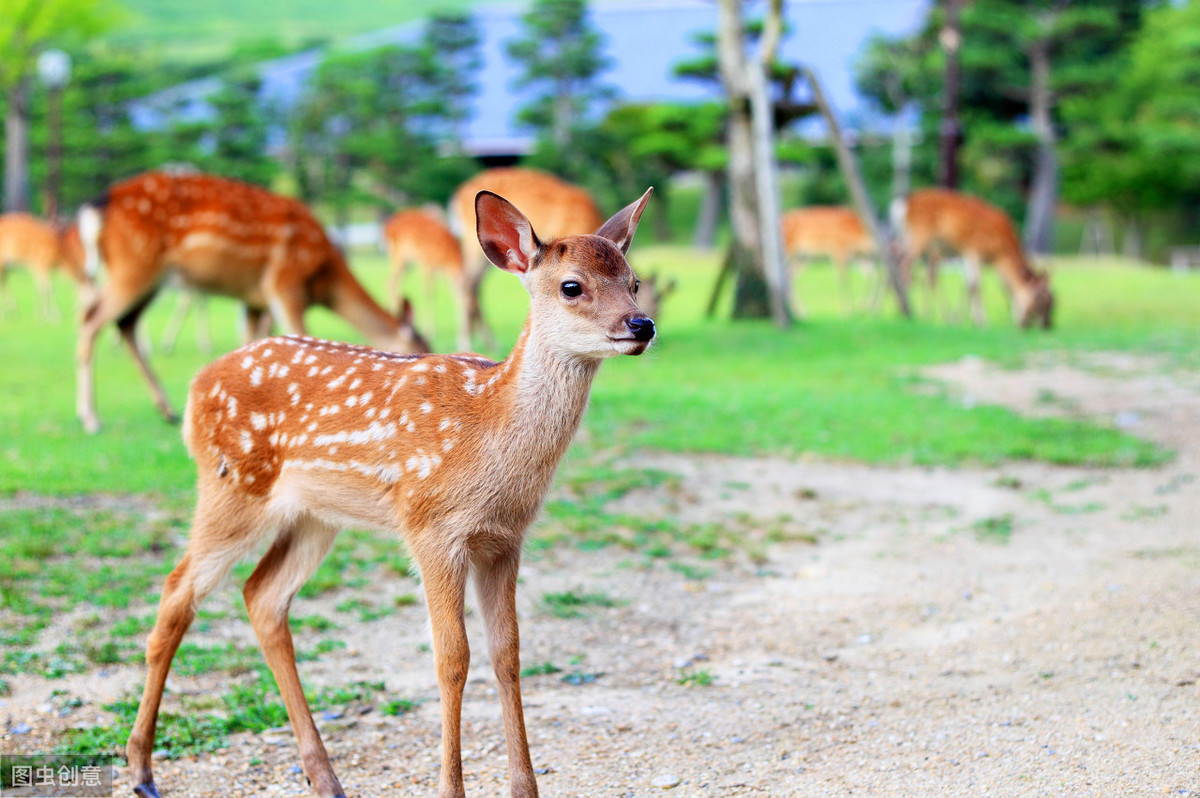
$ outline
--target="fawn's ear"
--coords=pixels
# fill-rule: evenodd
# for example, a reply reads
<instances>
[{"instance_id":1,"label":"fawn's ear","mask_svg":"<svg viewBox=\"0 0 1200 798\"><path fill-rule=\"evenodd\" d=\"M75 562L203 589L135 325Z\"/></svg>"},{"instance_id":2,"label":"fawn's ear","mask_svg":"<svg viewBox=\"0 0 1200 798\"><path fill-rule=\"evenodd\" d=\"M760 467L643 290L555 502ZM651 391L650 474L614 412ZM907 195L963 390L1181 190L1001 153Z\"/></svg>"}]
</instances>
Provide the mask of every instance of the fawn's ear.
<instances>
[{"instance_id":1,"label":"fawn's ear","mask_svg":"<svg viewBox=\"0 0 1200 798\"><path fill-rule=\"evenodd\" d=\"M608 239L620 249L623 254L627 252L637 228L642 213L653 191L653 187L649 187L639 200L627 206L612 217L595 234Z\"/></svg>"},{"instance_id":2,"label":"fawn's ear","mask_svg":"<svg viewBox=\"0 0 1200 798\"><path fill-rule=\"evenodd\" d=\"M501 269L523 275L532 267L534 258L541 245L528 219L507 200L489 191L480 191L475 198L477 236L484 252L490 262Z\"/></svg>"},{"instance_id":3,"label":"fawn's ear","mask_svg":"<svg viewBox=\"0 0 1200 798\"><path fill-rule=\"evenodd\" d=\"M407 296L402 296L397 313L397 319L401 326L407 326L412 324L414 311L411 303Z\"/></svg>"}]
</instances>

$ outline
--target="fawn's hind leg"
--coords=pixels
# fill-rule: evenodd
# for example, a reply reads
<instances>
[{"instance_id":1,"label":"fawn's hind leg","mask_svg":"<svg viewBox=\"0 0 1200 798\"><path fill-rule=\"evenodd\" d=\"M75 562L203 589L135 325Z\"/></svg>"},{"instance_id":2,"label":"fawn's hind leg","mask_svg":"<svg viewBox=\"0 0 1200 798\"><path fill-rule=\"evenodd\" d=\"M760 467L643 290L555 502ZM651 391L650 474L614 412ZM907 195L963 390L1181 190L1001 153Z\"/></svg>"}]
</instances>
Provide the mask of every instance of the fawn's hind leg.
<instances>
[{"instance_id":1,"label":"fawn's hind leg","mask_svg":"<svg viewBox=\"0 0 1200 798\"><path fill-rule=\"evenodd\" d=\"M206 492L202 482L187 553L167 578L163 588L158 617L147 643L147 677L137 716L126 747L131 779L135 793L144 798L157 798L158 794L153 780L150 755L153 749L159 707L170 666L181 640L195 616L198 605L223 579L233 564L253 546L262 527L261 514L223 511L223 502L206 500Z\"/></svg>"},{"instance_id":2,"label":"fawn's hind leg","mask_svg":"<svg viewBox=\"0 0 1200 798\"><path fill-rule=\"evenodd\" d=\"M282 532L268 550L247 582L243 592L249 617L285 704L298 746L304 770L314 789L321 798L344 797L344 792L334 772L327 753L314 722L297 673L293 640L288 624L288 612L293 598L327 554L339 530L320 521L310 515L304 515Z\"/></svg>"}]
</instances>

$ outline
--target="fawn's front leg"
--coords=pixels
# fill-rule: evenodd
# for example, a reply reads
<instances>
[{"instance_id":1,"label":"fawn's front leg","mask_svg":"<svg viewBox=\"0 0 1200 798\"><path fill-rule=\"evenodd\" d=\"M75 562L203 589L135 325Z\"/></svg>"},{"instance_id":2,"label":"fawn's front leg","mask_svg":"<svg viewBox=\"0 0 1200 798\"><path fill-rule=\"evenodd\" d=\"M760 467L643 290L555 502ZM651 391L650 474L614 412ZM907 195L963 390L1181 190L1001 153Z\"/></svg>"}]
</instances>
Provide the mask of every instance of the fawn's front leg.
<instances>
[{"instance_id":1,"label":"fawn's front leg","mask_svg":"<svg viewBox=\"0 0 1200 798\"><path fill-rule=\"evenodd\" d=\"M464 621L464 602L465 584L468 567L466 558L435 546L433 551L413 551L420 565L432 630L432 642L440 691L442 714L442 758L439 782L438 798L465 798L462 778L460 729L462 700L469 667L470 654Z\"/></svg>"},{"instance_id":2,"label":"fawn's front leg","mask_svg":"<svg viewBox=\"0 0 1200 798\"><path fill-rule=\"evenodd\" d=\"M486 627L490 656L497 679L503 714L512 798L537 798L538 790L530 758L520 690L520 643L515 601L515 592L519 569L520 550L517 549L486 561L476 560L476 587L481 611Z\"/></svg>"}]
</instances>

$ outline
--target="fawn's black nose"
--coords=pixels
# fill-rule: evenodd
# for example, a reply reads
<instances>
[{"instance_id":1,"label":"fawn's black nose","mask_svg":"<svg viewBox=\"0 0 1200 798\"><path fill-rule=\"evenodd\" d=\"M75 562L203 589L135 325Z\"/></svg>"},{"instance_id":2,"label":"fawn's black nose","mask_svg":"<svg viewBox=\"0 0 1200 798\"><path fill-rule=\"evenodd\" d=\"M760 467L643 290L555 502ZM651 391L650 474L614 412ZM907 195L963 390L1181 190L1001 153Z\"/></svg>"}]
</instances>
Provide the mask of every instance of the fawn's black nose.
<instances>
[{"instance_id":1,"label":"fawn's black nose","mask_svg":"<svg viewBox=\"0 0 1200 798\"><path fill-rule=\"evenodd\" d=\"M626 325L636 340L641 341L649 341L653 339L655 334L655 328L654 323L649 317L634 317L625 321Z\"/></svg>"}]
</instances>

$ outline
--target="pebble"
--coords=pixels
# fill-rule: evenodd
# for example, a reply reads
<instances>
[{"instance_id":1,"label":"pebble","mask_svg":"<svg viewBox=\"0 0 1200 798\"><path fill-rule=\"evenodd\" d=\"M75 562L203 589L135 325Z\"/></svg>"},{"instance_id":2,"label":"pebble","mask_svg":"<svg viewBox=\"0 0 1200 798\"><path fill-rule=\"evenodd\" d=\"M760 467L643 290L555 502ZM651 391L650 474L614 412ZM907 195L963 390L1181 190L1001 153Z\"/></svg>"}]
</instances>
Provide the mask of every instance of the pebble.
<instances>
[{"instance_id":1,"label":"pebble","mask_svg":"<svg viewBox=\"0 0 1200 798\"><path fill-rule=\"evenodd\" d=\"M20 723L10 728L10 734L17 735L21 735L29 733L31 730L31 726L26 723Z\"/></svg>"},{"instance_id":2,"label":"pebble","mask_svg":"<svg viewBox=\"0 0 1200 798\"><path fill-rule=\"evenodd\" d=\"M666 773L655 778L652 782L652 786L664 789L674 788L680 784L681 780L677 775Z\"/></svg>"}]
</instances>

